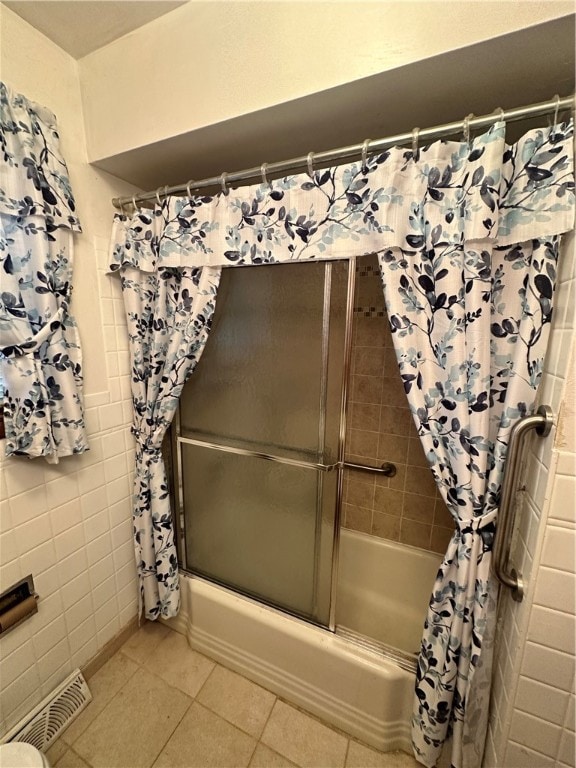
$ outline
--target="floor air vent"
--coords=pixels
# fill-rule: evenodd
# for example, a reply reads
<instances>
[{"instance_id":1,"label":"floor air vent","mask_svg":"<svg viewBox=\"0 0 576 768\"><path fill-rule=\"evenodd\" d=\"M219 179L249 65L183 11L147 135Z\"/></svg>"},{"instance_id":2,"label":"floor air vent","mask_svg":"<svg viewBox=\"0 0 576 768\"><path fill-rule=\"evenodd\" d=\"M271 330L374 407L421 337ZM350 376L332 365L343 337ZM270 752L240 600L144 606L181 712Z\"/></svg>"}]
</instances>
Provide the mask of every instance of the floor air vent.
<instances>
[{"instance_id":1,"label":"floor air vent","mask_svg":"<svg viewBox=\"0 0 576 768\"><path fill-rule=\"evenodd\" d=\"M78 715L91 700L92 696L85 680L80 671L76 670L57 688L52 692L2 739L3 742L16 741L29 743L39 750L44 751L57 739L64 730Z\"/></svg>"}]
</instances>

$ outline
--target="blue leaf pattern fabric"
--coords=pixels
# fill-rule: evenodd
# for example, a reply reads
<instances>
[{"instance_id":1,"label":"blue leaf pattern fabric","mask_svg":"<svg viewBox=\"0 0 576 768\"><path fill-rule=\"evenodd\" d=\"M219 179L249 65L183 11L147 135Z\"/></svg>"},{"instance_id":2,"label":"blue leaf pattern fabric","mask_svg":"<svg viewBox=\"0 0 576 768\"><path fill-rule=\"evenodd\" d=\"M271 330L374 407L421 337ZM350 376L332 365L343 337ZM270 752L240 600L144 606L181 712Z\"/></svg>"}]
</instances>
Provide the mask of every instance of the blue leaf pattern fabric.
<instances>
[{"instance_id":1,"label":"blue leaf pattern fabric","mask_svg":"<svg viewBox=\"0 0 576 768\"><path fill-rule=\"evenodd\" d=\"M488 708L492 646L497 588L489 570L508 435L515 420L533 409L551 321L559 236L574 227L573 122L529 132L513 146L505 143L505 124L498 122L471 142L438 141L416 153L398 147L370 156L365 164L354 163L289 177L223 194L169 198L151 212L115 216L110 271L136 269L152 274L171 269L251 265L378 254L388 314L405 391L436 482L454 518L455 531L433 589L419 657L413 724L413 742L418 761L434 767L447 737L452 736L453 768L480 768Z\"/></svg>"},{"instance_id":2,"label":"blue leaf pattern fabric","mask_svg":"<svg viewBox=\"0 0 576 768\"><path fill-rule=\"evenodd\" d=\"M447 735L452 735L452 766L480 766L487 722L491 650L497 592L491 572L492 547L509 433L514 423L533 409L542 372L550 325L558 254L558 236L497 248L489 240L464 242L456 248L428 225L427 206L423 201L424 239L421 249L394 249L380 257L387 308L403 383L422 443L438 486L455 523L455 531L435 582L426 621L418 665L413 737L417 758L425 765L434 767Z\"/></svg>"},{"instance_id":3,"label":"blue leaf pattern fabric","mask_svg":"<svg viewBox=\"0 0 576 768\"><path fill-rule=\"evenodd\" d=\"M426 201L427 219L432 228L440 226L443 239L455 245L465 240L494 240L501 246L556 234L572 229L574 205L572 123L528 132L515 146L505 144L505 123L497 122L492 128L469 143L441 140L421 149L416 159L410 150L395 148L368 157L366 165L355 163L315 171L312 177L301 174L214 195L168 198L142 221L138 211L133 216L115 215L110 268L112 272L128 264L147 272L163 267L198 266L238 266L324 258L334 259L384 252L391 248L421 248L425 234L422 201ZM156 217L162 221L160 227L152 223Z\"/></svg>"},{"instance_id":4,"label":"blue leaf pattern fabric","mask_svg":"<svg viewBox=\"0 0 576 768\"><path fill-rule=\"evenodd\" d=\"M83 452L88 448L83 415L82 390L83 383L81 350L76 323L71 313L73 233L81 231L64 159L61 154L55 116L50 111L9 90L5 84L0 83L0 140L3 156L0 172L0 271L1 277L0 314L0 359L7 455L43 456L53 463L61 457Z\"/></svg>"},{"instance_id":5,"label":"blue leaf pattern fabric","mask_svg":"<svg viewBox=\"0 0 576 768\"><path fill-rule=\"evenodd\" d=\"M174 415L182 388L199 360L207 340L215 307L215 301L221 272L219 268L163 268L155 272L145 272L127 265L121 272L121 282L127 320L132 369L133 433L136 439L136 452L133 520L135 551L140 590L140 609L144 606L145 616L151 620L176 616L179 608L178 564L173 531L168 486L161 449L163 439ZM160 218L152 219L143 212L139 215L143 221L159 224Z\"/></svg>"}]
</instances>

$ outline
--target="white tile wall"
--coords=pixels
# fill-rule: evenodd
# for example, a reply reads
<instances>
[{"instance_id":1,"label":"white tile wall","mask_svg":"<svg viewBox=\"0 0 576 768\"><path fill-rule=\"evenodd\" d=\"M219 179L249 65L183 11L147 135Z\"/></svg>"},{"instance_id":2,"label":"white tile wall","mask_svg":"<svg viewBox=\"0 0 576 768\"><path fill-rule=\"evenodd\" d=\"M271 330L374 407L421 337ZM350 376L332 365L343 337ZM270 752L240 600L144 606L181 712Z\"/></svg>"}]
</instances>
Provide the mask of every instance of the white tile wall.
<instances>
[{"instance_id":1,"label":"white tile wall","mask_svg":"<svg viewBox=\"0 0 576 768\"><path fill-rule=\"evenodd\" d=\"M555 429L547 440L533 440L528 452L524 481L526 489L522 503L515 558L525 577L527 594L522 604L514 603L507 592L502 595L499 611L499 628L489 730L484 765L488 768L544 768L548 766L576 766L574 698L576 630L576 456L572 429ZM552 405L557 424L576 424L573 366L576 360L575 309L576 262L573 232L564 241L561 257L556 308L540 394L540 402Z\"/></svg>"},{"instance_id":2,"label":"white tile wall","mask_svg":"<svg viewBox=\"0 0 576 768\"><path fill-rule=\"evenodd\" d=\"M137 614L137 595L131 524L132 469L135 451L129 429L131 417L129 367L122 301L117 280L104 274L104 268L100 275L102 317L104 322L109 390L85 396L86 416L91 450L83 455L64 459L57 465L48 465L43 459L0 458L0 591L31 572L40 596L37 614L0 639L0 734L9 729L76 667L84 665ZM103 268L106 264L107 241L97 238L95 251Z\"/></svg>"}]
</instances>

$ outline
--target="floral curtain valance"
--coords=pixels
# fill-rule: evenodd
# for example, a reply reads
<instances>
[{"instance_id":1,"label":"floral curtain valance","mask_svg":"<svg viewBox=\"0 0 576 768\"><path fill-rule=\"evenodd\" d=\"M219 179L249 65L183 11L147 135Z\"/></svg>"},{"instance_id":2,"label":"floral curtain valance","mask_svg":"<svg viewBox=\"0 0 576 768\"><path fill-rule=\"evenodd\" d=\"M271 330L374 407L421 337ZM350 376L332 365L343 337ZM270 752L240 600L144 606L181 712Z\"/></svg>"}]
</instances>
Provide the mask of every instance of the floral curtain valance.
<instances>
[{"instance_id":1,"label":"floral curtain valance","mask_svg":"<svg viewBox=\"0 0 576 768\"><path fill-rule=\"evenodd\" d=\"M440 141L420 150L416 159L411 150L395 148L369 157L365 167L359 162L316 171L312 177L302 174L211 196L167 198L154 211L140 210L131 215L115 215L110 270L129 265L150 273L164 267L222 266L270 263L318 258L335 258L382 252L393 247L419 249L430 232L433 239L455 244L488 238L500 245L522 242L537 236L548 236L571 229L573 221L572 142L570 124L531 131L512 147L505 143L505 124L497 121L492 128L469 143Z\"/></svg>"},{"instance_id":2,"label":"floral curtain valance","mask_svg":"<svg viewBox=\"0 0 576 768\"><path fill-rule=\"evenodd\" d=\"M70 310L72 287L72 233L81 231L64 159L60 150L56 118L48 109L34 103L0 83L0 142L3 156L0 165L0 382L2 386L7 455L43 456L52 461L87 449L82 402L82 363L77 327Z\"/></svg>"}]
</instances>

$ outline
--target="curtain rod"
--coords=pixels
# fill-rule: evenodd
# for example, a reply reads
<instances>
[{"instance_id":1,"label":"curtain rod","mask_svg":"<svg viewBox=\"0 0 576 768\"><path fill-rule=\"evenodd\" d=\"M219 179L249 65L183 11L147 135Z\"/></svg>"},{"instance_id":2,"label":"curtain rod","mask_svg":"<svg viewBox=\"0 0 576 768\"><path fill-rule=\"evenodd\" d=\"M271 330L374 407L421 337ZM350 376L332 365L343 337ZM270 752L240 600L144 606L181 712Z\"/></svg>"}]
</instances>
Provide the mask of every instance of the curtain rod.
<instances>
[{"instance_id":1,"label":"curtain rod","mask_svg":"<svg viewBox=\"0 0 576 768\"><path fill-rule=\"evenodd\" d=\"M272 175L313 166L320 167L368 152L375 153L391 147L404 145L410 142L418 142L423 139L435 139L462 131L467 132L473 129L488 127L497 120L512 122L555 112L555 117L560 110L574 109L575 99L573 95L561 98L557 95L553 100L507 110L497 110L493 113L477 117L470 115L463 120L432 127L420 130L416 128L410 132L394 135L376 141L367 140L363 143L317 153L268 164L232 173L172 186L161 187L155 190L130 197L113 198L112 203L117 209L122 209L124 205L158 199L175 194L179 194L220 185L225 189L227 184L258 178L266 179L266 174Z\"/></svg>"}]
</instances>

